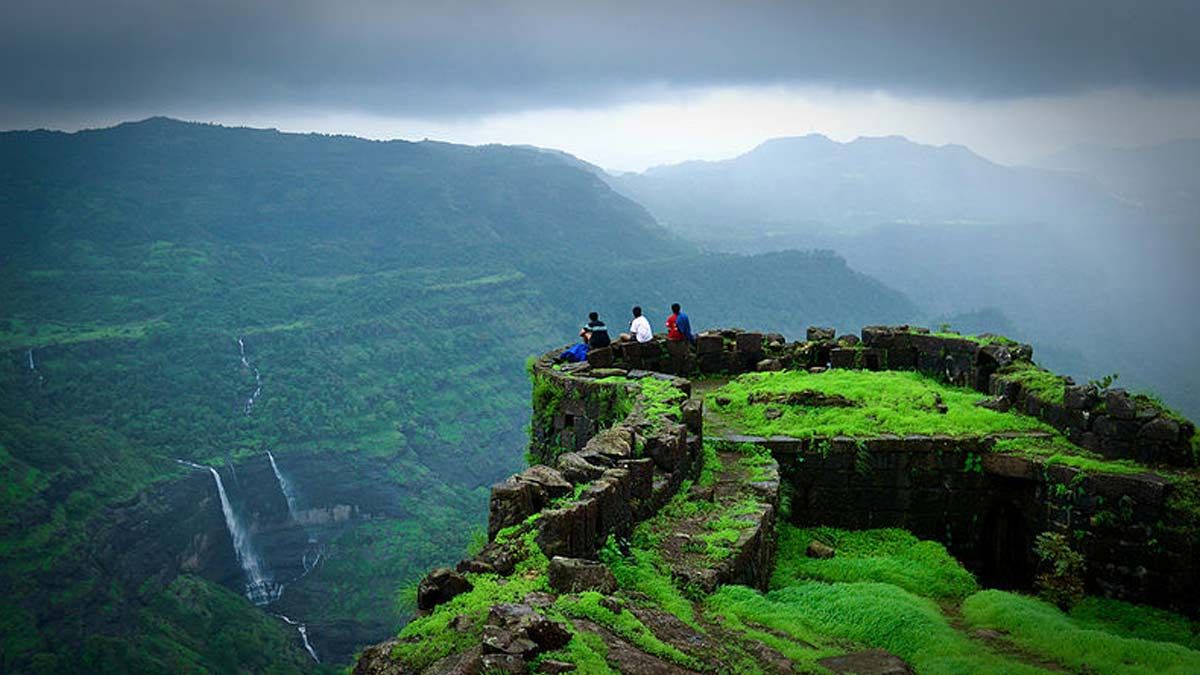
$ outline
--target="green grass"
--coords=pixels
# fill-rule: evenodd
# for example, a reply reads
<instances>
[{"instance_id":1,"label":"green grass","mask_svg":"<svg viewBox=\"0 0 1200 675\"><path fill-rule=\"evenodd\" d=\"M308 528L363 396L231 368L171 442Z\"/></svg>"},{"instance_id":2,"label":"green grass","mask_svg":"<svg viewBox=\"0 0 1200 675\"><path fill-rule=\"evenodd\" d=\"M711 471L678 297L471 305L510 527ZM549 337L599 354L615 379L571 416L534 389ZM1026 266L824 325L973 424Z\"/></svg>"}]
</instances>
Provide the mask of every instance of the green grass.
<instances>
[{"instance_id":1,"label":"green grass","mask_svg":"<svg viewBox=\"0 0 1200 675\"><path fill-rule=\"evenodd\" d=\"M951 627L935 602L890 584L869 582L847 583L826 583L809 581L774 590L764 595L745 587L725 586L708 600L707 605L712 613L736 617L738 621L765 627L811 644L829 645L835 641L851 641L858 644L886 649L904 659L922 673L1035 673L1039 670L992 655Z\"/></svg>"},{"instance_id":2,"label":"green grass","mask_svg":"<svg viewBox=\"0 0 1200 675\"><path fill-rule=\"evenodd\" d=\"M1160 642L1120 635L1128 629L1113 627L1134 618L1139 619L1149 616L1143 611L1130 612L1115 622L1103 622L1095 616L1096 606L1085 610L1079 619L1067 616L1054 606L1036 599L988 589L968 598L963 605L963 615L974 626L1007 631L1011 640L1024 649L1044 655L1073 670L1100 673L1200 673L1200 653L1172 642ZM1163 621L1155 621L1154 632L1162 628Z\"/></svg>"},{"instance_id":3,"label":"green grass","mask_svg":"<svg viewBox=\"0 0 1200 675\"><path fill-rule=\"evenodd\" d=\"M538 656L531 665L531 671L539 673L538 666L545 660L557 660L575 664L577 668L575 672L602 675L612 674L616 672L607 665L606 658L608 651L607 646L599 636L591 633L574 631L573 637L565 647L559 650L548 652Z\"/></svg>"},{"instance_id":4,"label":"green grass","mask_svg":"<svg viewBox=\"0 0 1200 675\"><path fill-rule=\"evenodd\" d=\"M652 423L665 417L671 417L677 420L682 420L681 404L687 400L687 394L668 381L651 378L644 378L638 381L643 398L643 411L646 417Z\"/></svg>"},{"instance_id":5,"label":"green grass","mask_svg":"<svg viewBox=\"0 0 1200 675\"><path fill-rule=\"evenodd\" d=\"M1193 650L1200 650L1200 624L1180 615L1154 607L1132 604L1108 598L1089 597L1078 603L1070 610L1069 617L1081 628L1101 630L1129 638L1175 643Z\"/></svg>"},{"instance_id":6,"label":"green grass","mask_svg":"<svg viewBox=\"0 0 1200 675\"><path fill-rule=\"evenodd\" d=\"M702 630L696 619L692 602L687 599L671 579L670 572L665 563L653 549L631 548L629 556L621 556L610 536L610 542L600 553L600 559L608 565L623 590L640 592L649 597L657 607L672 614L691 627Z\"/></svg>"},{"instance_id":7,"label":"green grass","mask_svg":"<svg viewBox=\"0 0 1200 675\"><path fill-rule=\"evenodd\" d=\"M745 518L759 511L760 506L752 500L746 500L728 508L716 518L705 521L703 526L706 532L699 536L705 547L704 554L710 561L718 562L733 555L733 547L739 539L743 531L754 525L754 521Z\"/></svg>"},{"instance_id":8,"label":"green grass","mask_svg":"<svg viewBox=\"0 0 1200 675\"><path fill-rule=\"evenodd\" d=\"M549 591L546 573L548 561L535 542L536 530L531 529L519 537L524 549L524 558L510 577L503 577L493 574L467 574L474 588L439 606L429 615L417 618L405 626L399 635L400 640L393 649L391 655L412 669L419 670L445 656L468 648L479 641L483 625L490 608L494 604L523 602L525 595L534 591ZM457 615L465 615L471 620L470 629L463 631L452 630L449 624Z\"/></svg>"},{"instance_id":9,"label":"green grass","mask_svg":"<svg viewBox=\"0 0 1200 675\"><path fill-rule=\"evenodd\" d=\"M993 453L1020 454L1043 458L1045 464L1069 466L1090 473L1105 473L1130 475L1146 473L1149 469L1131 460L1110 460L1073 444L1061 436L1006 439L997 440L993 446Z\"/></svg>"},{"instance_id":10,"label":"green grass","mask_svg":"<svg viewBox=\"0 0 1200 675\"><path fill-rule=\"evenodd\" d=\"M724 469L722 462L718 455L717 445L715 443L706 441L702 447L702 463L700 475L697 480L697 484L702 487L710 487L715 483L717 475Z\"/></svg>"},{"instance_id":11,"label":"green grass","mask_svg":"<svg viewBox=\"0 0 1200 675\"><path fill-rule=\"evenodd\" d=\"M880 582L890 584L922 596L937 599L962 599L979 589L974 577L967 571L936 542L919 540L909 532L897 529L854 531L826 528L801 529L785 524L778 529L778 560L771 584L772 588L783 588L803 580L834 582ZM836 549L835 557L823 560L806 557L805 550L811 540L818 540Z\"/></svg>"},{"instance_id":12,"label":"green grass","mask_svg":"<svg viewBox=\"0 0 1200 675\"><path fill-rule=\"evenodd\" d=\"M1062 377L1029 363L1023 362L1017 362L999 371L999 375L1005 380L1019 383L1024 390L1033 394L1039 399L1045 402L1060 404L1064 403L1064 398L1066 385Z\"/></svg>"},{"instance_id":13,"label":"green grass","mask_svg":"<svg viewBox=\"0 0 1200 675\"><path fill-rule=\"evenodd\" d=\"M580 593L577 597L569 596L560 596L554 606L559 611L568 616L588 619L604 626L647 653L663 658L688 668L698 669L702 666L697 660L659 639L635 616L625 608L615 612L601 604L602 594L592 591Z\"/></svg>"},{"instance_id":14,"label":"green grass","mask_svg":"<svg viewBox=\"0 0 1200 675\"><path fill-rule=\"evenodd\" d=\"M985 336L962 334L954 332L939 331L928 333L934 337L967 340L983 346L992 345L1016 345L1021 343L1006 337L997 335Z\"/></svg>"},{"instance_id":15,"label":"green grass","mask_svg":"<svg viewBox=\"0 0 1200 675\"><path fill-rule=\"evenodd\" d=\"M915 372L833 370L818 374L796 371L745 374L711 393L708 398L710 409L734 428L746 433L764 436L779 435L799 438L845 436L863 438L885 434L942 434L954 436L978 436L992 433L1029 431L1054 432L1051 427L1033 418L1013 413L1001 413L974 405L986 397L972 390L946 386ZM751 394L782 394L812 390L825 394L838 394L858 403L858 407L813 407L747 403ZM764 413L770 407L783 412L779 419L767 419ZM936 411L936 399L938 395L949 410L945 415ZM731 401L725 406L716 405L716 397L726 397Z\"/></svg>"}]
</instances>

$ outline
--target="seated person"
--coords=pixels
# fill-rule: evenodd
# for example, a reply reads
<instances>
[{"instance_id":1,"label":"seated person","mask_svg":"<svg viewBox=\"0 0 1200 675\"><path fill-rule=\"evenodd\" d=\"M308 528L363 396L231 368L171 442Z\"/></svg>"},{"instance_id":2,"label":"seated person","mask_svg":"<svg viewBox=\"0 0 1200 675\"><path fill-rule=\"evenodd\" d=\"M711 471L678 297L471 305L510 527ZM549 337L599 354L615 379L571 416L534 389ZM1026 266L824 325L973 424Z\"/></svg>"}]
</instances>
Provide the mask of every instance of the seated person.
<instances>
[{"instance_id":1,"label":"seated person","mask_svg":"<svg viewBox=\"0 0 1200 675\"><path fill-rule=\"evenodd\" d=\"M582 328L579 335L587 344L591 349L606 347L610 345L611 341L605 324L599 320L597 311L589 313L589 321L587 325Z\"/></svg>"}]
</instances>

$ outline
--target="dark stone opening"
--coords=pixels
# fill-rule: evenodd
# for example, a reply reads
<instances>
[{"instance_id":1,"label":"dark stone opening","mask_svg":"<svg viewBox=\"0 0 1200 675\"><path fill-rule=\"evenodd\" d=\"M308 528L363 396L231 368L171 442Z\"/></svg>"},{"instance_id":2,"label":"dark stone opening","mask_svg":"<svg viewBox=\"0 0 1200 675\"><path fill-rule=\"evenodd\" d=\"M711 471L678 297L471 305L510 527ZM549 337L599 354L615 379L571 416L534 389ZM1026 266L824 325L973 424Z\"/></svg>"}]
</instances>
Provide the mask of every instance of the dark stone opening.
<instances>
[{"instance_id":1,"label":"dark stone opening","mask_svg":"<svg viewBox=\"0 0 1200 675\"><path fill-rule=\"evenodd\" d=\"M1033 535L1026 516L1015 501L1005 500L993 503L988 509L984 518L980 546L980 558L979 581L984 587L1008 590L1027 590L1033 586L1036 564L1032 559Z\"/></svg>"},{"instance_id":2,"label":"dark stone opening","mask_svg":"<svg viewBox=\"0 0 1200 675\"><path fill-rule=\"evenodd\" d=\"M991 375L999 370L1000 366L996 359L985 351L981 350L977 353L976 362L976 376L975 389L980 391L987 392L989 388L990 379Z\"/></svg>"}]
</instances>

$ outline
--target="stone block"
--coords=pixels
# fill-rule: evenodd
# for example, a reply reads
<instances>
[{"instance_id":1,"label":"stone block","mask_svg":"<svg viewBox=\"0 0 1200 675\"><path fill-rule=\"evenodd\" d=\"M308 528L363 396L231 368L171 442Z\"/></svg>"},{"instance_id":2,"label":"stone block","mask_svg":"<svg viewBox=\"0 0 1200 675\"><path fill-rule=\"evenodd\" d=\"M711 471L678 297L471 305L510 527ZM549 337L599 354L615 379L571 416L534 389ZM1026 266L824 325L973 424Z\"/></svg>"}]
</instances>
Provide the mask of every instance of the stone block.
<instances>
[{"instance_id":1,"label":"stone block","mask_svg":"<svg viewBox=\"0 0 1200 675\"><path fill-rule=\"evenodd\" d=\"M748 354L758 354L762 353L762 333L739 333L734 342L739 353Z\"/></svg>"},{"instance_id":2,"label":"stone block","mask_svg":"<svg viewBox=\"0 0 1200 675\"><path fill-rule=\"evenodd\" d=\"M653 483L654 463L651 458L621 460L619 466L629 472L630 480L630 495L636 499L645 500L651 498Z\"/></svg>"},{"instance_id":3,"label":"stone block","mask_svg":"<svg viewBox=\"0 0 1200 675\"><path fill-rule=\"evenodd\" d=\"M1067 387L1064 393L1064 404L1068 409L1075 410L1089 410L1097 404L1099 400L1098 392L1094 386L1078 386L1073 386Z\"/></svg>"},{"instance_id":4,"label":"stone block","mask_svg":"<svg viewBox=\"0 0 1200 675\"><path fill-rule=\"evenodd\" d=\"M830 354L829 359L831 367L836 368L849 369L857 367L858 350L843 348L835 348L830 350Z\"/></svg>"},{"instance_id":5,"label":"stone block","mask_svg":"<svg viewBox=\"0 0 1200 675\"><path fill-rule=\"evenodd\" d=\"M1106 392L1105 397L1106 412L1111 418L1122 420L1133 420L1136 416L1136 407L1135 402L1131 399L1126 391L1122 389L1111 389Z\"/></svg>"},{"instance_id":6,"label":"stone block","mask_svg":"<svg viewBox=\"0 0 1200 675\"><path fill-rule=\"evenodd\" d=\"M591 557L595 555L597 539L597 505L593 499L582 499L564 508L544 510L535 525L538 531L536 541L546 556Z\"/></svg>"},{"instance_id":7,"label":"stone block","mask_svg":"<svg viewBox=\"0 0 1200 675\"><path fill-rule=\"evenodd\" d=\"M873 348L889 348L894 344L895 338L895 332L893 328L888 326L867 326L862 329L861 334L862 340L865 346Z\"/></svg>"},{"instance_id":8,"label":"stone block","mask_svg":"<svg viewBox=\"0 0 1200 675\"><path fill-rule=\"evenodd\" d=\"M617 591L617 581L607 566L601 563L582 559L556 556L550 559L548 569L548 581L551 588L560 593L577 593L587 591L594 591L607 595Z\"/></svg>"},{"instance_id":9,"label":"stone block","mask_svg":"<svg viewBox=\"0 0 1200 675\"><path fill-rule=\"evenodd\" d=\"M759 372L781 371L783 368L782 362L778 359L773 358L771 359L763 359L758 361L755 366L755 370Z\"/></svg>"},{"instance_id":10,"label":"stone block","mask_svg":"<svg viewBox=\"0 0 1200 675\"><path fill-rule=\"evenodd\" d=\"M494 539L497 532L507 527L518 524L537 511L534 504L533 489L529 483L517 480L515 476L492 486L489 504L489 519L488 532L489 540Z\"/></svg>"},{"instance_id":11,"label":"stone block","mask_svg":"<svg viewBox=\"0 0 1200 675\"><path fill-rule=\"evenodd\" d=\"M829 327L821 327L809 326L806 332L806 338L808 342L823 341L830 341L834 339L836 335L836 329Z\"/></svg>"},{"instance_id":12,"label":"stone block","mask_svg":"<svg viewBox=\"0 0 1200 675\"><path fill-rule=\"evenodd\" d=\"M533 510L539 510L555 499L571 494L573 490L572 484L563 477L556 469L543 465L536 465L526 469L515 476L516 480L530 485Z\"/></svg>"},{"instance_id":13,"label":"stone block","mask_svg":"<svg viewBox=\"0 0 1200 675\"><path fill-rule=\"evenodd\" d=\"M724 340L720 334L702 334L697 337L697 353L701 355L712 354L720 354L724 349Z\"/></svg>"},{"instance_id":14,"label":"stone block","mask_svg":"<svg viewBox=\"0 0 1200 675\"><path fill-rule=\"evenodd\" d=\"M569 482L575 484L585 483L599 478L604 471L604 467L595 465L589 462L578 453L568 452L559 456L557 462L558 471Z\"/></svg>"},{"instance_id":15,"label":"stone block","mask_svg":"<svg viewBox=\"0 0 1200 675\"><path fill-rule=\"evenodd\" d=\"M682 422L689 432L698 435L702 433L703 429L703 401L700 399L691 399L682 404L681 409L683 419Z\"/></svg>"},{"instance_id":16,"label":"stone block","mask_svg":"<svg viewBox=\"0 0 1200 675\"><path fill-rule=\"evenodd\" d=\"M1178 440L1180 433L1180 425L1175 421L1164 416L1159 416L1142 426L1137 435L1153 440L1171 443Z\"/></svg>"},{"instance_id":17,"label":"stone block","mask_svg":"<svg viewBox=\"0 0 1200 675\"><path fill-rule=\"evenodd\" d=\"M461 594L473 589L471 582L462 575L448 568L436 568L426 575L418 585L417 594L417 607L420 611L427 612Z\"/></svg>"},{"instance_id":18,"label":"stone block","mask_svg":"<svg viewBox=\"0 0 1200 675\"><path fill-rule=\"evenodd\" d=\"M686 429L681 425L669 425L668 425L653 436L648 437L645 441L644 448L646 455L653 459L658 468L666 472L673 472L685 466L687 449L686 444Z\"/></svg>"}]
</instances>

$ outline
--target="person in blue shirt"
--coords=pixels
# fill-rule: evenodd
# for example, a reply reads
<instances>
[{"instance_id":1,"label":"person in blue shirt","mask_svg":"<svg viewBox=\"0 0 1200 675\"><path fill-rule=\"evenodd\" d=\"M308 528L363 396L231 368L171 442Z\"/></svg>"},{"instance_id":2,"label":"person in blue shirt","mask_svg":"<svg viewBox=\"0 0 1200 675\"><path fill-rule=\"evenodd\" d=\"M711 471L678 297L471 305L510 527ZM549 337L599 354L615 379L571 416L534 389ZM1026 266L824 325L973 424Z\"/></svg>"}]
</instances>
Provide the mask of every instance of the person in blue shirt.
<instances>
[{"instance_id":1,"label":"person in blue shirt","mask_svg":"<svg viewBox=\"0 0 1200 675\"><path fill-rule=\"evenodd\" d=\"M673 303L671 307L672 314L667 318L666 325L668 332L667 339L670 341L686 341L691 344L695 344L695 337L691 331L689 318L681 311L681 307L679 303Z\"/></svg>"}]
</instances>

